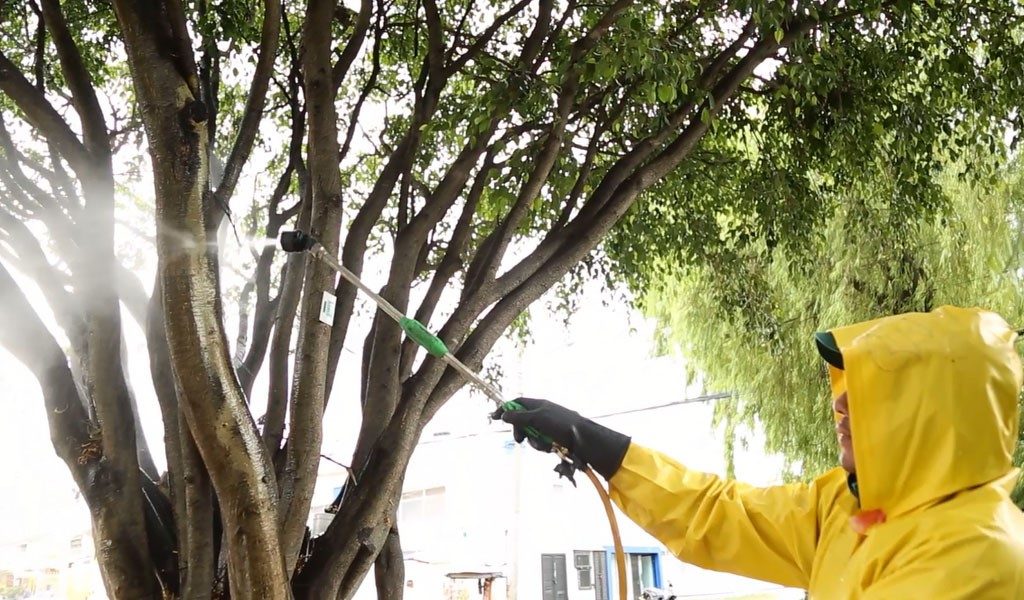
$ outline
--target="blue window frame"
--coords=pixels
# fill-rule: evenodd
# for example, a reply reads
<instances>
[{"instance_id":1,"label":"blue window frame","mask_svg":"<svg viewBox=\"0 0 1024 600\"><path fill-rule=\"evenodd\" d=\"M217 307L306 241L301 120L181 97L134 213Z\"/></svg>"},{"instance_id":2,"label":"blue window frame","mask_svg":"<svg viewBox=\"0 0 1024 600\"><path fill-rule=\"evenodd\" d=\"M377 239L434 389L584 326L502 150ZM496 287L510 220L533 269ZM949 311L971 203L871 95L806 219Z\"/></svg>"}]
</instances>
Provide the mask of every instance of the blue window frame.
<instances>
[{"instance_id":1,"label":"blue window frame","mask_svg":"<svg viewBox=\"0 0 1024 600\"><path fill-rule=\"evenodd\" d=\"M654 583L654 587L663 588L663 581L661 565L661 557L665 551L656 547L628 546L623 548L628 560L632 556L649 556L651 559ZM617 597L613 592L613 579L617 579L618 575L614 555L614 547L610 546L604 546L605 554L607 575L605 579L605 585L608 598ZM627 563L627 571L630 569Z\"/></svg>"}]
</instances>

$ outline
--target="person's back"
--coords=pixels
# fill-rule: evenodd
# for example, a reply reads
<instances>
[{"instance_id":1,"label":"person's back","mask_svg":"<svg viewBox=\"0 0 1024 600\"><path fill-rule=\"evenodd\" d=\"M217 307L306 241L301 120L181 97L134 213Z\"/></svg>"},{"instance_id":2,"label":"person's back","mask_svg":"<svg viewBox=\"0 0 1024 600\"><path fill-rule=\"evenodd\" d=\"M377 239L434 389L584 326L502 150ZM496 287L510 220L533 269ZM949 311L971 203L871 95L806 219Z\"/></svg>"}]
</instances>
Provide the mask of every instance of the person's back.
<instances>
[{"instance_id":1,"label":"person's back","mask_svg":"<svg viewBox=\"0 0 1024 600\"><path fill-rule=\"evenodd\" d=\"M1024 517L1008 496L1019 475L1010 463L1018 434L1018 403L1022 375L1013 331L999 316L983 311L944 307L928 314L910 313L837 329L818 339L829 366L844 468L827 472L810 483L758 488L691 470L666 456L632 443L628 438L546 402L526 401L526 414L506 413L502 418L520 427L533 426L583 457L609 480L611 496L625 513L683 560L700 566L807 589L811 598L829 600L907 598L952 599L1024 598Z\"/></svg>"}]
</instances>

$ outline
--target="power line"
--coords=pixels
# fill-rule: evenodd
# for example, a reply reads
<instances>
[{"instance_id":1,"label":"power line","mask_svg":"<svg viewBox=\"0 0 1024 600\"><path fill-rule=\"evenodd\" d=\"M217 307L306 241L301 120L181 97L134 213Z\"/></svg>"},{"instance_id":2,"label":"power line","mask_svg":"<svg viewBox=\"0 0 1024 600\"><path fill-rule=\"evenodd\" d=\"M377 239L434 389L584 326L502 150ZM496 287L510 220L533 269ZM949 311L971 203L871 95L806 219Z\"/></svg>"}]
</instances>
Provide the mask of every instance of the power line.
<instances>
[{"instance_id":1,"label":"power line","mask_svg":"<svg viewBox=\"0 0 1024 600\"><path fill-rule=\"evenodd\" d=\"M686 398L666 403L629 409L597 415L589 418L594 419L603 419L623 415L669 408L682 405L706 403L731 397L735 394L728 392L721 392ZM502 429L482 431L455 436L444 435L422 441L417 445L427 445L494 434L511 432L511 428L502 428Z\"/></svg>"},{"instance_id":2,"label":"power line","mask_svg":"<svg viewBox=\"0 0 1024 600\"><path fill-rule=\"evenodd\" d=\"M648 411L688 404L704 403L732 397L732 393L723 392L703 395L671 402L663 404L624 410L591 417L591 419L598 419L628 414Z\"/></svg>"}]
</instances>

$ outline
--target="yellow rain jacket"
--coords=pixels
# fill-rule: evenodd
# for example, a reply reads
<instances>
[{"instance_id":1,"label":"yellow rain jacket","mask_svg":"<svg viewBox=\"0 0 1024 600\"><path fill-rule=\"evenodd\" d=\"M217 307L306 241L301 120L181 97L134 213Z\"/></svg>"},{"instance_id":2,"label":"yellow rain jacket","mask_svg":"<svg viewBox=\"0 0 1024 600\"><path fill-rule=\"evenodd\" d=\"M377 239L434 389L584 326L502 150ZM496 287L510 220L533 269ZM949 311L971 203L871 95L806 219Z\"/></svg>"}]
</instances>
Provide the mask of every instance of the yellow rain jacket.
<instances>
[{"instance_id":1,"label":"yellow rain jacket","mask_svg":"<svg viewBox=\"0 0 1024 600\"><path fill-rule=\"evenodd\" d=\"M1021 364L1014 347L1015 333L1000 316L980 310L943 307L932 312L900 315L832 330L843 359L843 370L829 367L834 395L847 391L859 497L853 495L843 469L830 470L810 483L757 488L691 470L663 455L633 443L610 484L614 501L629 516L682 560L699 566L809 590L811 599L1024 599L1024 516L1008 497L1019 473L1010 464L1018 433L1018 397L1022 382Z\"/></svg>"}]
</instances>

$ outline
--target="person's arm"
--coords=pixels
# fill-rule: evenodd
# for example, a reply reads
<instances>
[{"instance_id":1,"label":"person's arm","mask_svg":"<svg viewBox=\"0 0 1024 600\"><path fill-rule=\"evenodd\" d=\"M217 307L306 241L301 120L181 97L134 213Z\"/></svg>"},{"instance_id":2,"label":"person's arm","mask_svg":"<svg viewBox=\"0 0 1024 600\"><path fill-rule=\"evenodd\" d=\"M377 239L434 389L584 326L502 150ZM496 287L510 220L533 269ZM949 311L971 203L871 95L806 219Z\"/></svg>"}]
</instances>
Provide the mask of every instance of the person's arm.
<instances>
[{"instance_id":1,"label":"person's arm","mask_svg":"<svg viewBox=\"0 0 1024 600\"><path fill-rule=\"evenodd\" d=\"M702 567L800 588L808 586L818 533L819 492L817 484L796 484L759 488L689 469L665 455L631 443L620 466L609 481L612 499L628 517L661 542L683 561Z\"/></svg>"},{"instance_id":2,"label":"person's arm","mask_svg":"<svg viewBox=\"0 0 1024 600\"><path fill-rule=\"evenodd\" d=\"M612 498L627 516L663 543L682 560L707 568L797 587L807 588L818 535L821 492L817 483L758 488L691 470L664 455L632 443L629 437L609 429L570 410L545 400L522 398L516 400L522 411L499 410L494 416L514 425L514 435L517 442L526 439L539 450L550 450L550 444L529 436L529 428L544 435L590 465L610 483Z\"/></svg>"}]
</instances>

